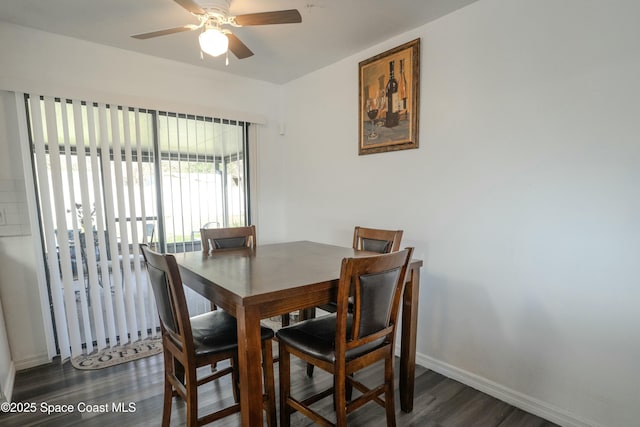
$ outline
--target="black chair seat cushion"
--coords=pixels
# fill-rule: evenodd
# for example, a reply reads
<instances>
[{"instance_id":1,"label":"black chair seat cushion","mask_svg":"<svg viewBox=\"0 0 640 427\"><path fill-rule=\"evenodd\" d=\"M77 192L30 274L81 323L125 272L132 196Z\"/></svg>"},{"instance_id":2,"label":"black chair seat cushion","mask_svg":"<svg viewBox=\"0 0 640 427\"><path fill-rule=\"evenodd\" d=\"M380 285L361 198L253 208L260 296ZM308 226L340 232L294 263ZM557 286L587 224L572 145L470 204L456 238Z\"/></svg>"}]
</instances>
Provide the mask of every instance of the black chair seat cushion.
<instances>
[{"instance_id":1,"label":"black chair seat cushion","mask_svg":"<svg viewBox=\"0 0 640 427\"><path fill-rule=\"evenodd\" d=\"M276 334L278 340L291 346L310 356L332 363L336 361L335 350L336 322L336 313L308 320L299 323L292 326L280 329ZM384 344L384 338L370 343L347 351L346 356L347 361L358 357ZM347 318L347 335L351 335L352 321L352 315L349 314Z\"/></svg>"},{"instance_id":2,"label":"black chair seat cushion","mask_svg":"<svg viewBox=\"0 0 640 427\"><path fill-rule=\"evenodd\" d=\"M195 347L196 355L201 355L229 351L237 348L237 323L235 318L223 310L215 310L196 316L190 318ZM269 328L265 327L261 327L261 340L272 339L275 333Z\"/></svg>"}]
</instances>

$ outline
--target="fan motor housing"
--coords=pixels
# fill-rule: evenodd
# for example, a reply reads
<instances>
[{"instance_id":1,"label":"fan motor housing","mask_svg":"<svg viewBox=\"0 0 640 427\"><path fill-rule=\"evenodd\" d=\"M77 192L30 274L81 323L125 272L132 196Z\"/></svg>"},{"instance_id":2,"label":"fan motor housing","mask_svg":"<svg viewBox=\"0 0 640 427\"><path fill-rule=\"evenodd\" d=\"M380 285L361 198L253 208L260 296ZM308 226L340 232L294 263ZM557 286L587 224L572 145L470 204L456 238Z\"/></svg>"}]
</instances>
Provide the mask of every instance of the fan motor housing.
<instances>
[{"instance_id":1,"label":"fan motor housing","mask_svg":"<svg viewBox=\"0 0 640 427\"><path fill-rule=\"evenodd\" d=\"M208 15L219 15L226 18L229 14L230 0L198 0L199 6L206 11Z\"/></svg>"}]
</instances>

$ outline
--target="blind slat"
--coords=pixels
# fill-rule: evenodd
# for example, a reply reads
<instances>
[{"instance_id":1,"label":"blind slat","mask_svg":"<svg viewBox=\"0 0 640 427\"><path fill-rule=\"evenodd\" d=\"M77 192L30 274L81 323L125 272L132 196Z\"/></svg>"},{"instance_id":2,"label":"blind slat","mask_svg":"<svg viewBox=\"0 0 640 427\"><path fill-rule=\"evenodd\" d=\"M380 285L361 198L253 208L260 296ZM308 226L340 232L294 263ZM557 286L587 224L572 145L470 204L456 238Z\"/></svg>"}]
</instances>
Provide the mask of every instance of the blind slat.
<instances>
[{"instance_id":1,"label":"blind slat","mask_svg":"<svg viewBox=\"0 0 640 427\"><path fill-rule=\"evenodd\" d=\"M56 219L57 236L58 244L57 250L59 254L62 276L63 288L64 310L68 321L67 325L72 356L82 353L80 334L77 310L75 306L75 293L73 287L73 277L69 244L63 244L68 241L65 200L62 183L60 155L58 144L59 139L54 98L44 97L45 119L48 142L55 142L50 144L50 156L51 190L53 197L52 209Z\"/></svg>"},{"instance_id":2,"label":"blind slat","mask_svg":"<svg viewBox=\"0 0 640 427\"><path fill-rule=\"evenodd\" d=\"M105 226L106 222L103 200L104 196L102 181L101 164L98 153L99 147L98 136L102 137L102 126L96 127L96 117L99 117L99 109L91 105L87 105L87 121L90 151L90 157L96 216L95 221L95 226L97 239L97 249L100 256L99 266L101 273L100 282L95 287L95 292L99 295L100 291L106 289L111 290L111 283L109 273L109 252L107 249L107 239ZM103 298L105 310L106 334L111 345L117 342L117 332L113 298Z\"/></svg>"},{"instance_id":3,"label":"blind slat","mask_svg":"<svg viewBox=\"0 0 640 427\"><path fill-rule=\"evenodd\" d=\"M71 207L71 228L73 243L73 248L75 252L76 278L84 278L84 257L82 251L79 228L77 219L79 214L76 203L77 197L74 182L74 167L71 152L69 119L67 112L67 106L64 101L58 104L60 113L62 132L64 147L64 157L66 173L66 182L69 198L67 206ZM74 293L80 301L80 320L82 324L84 335L84 341L82 338L79 330L77 331L80 344L85 343L85 349L88 353L93 351L93 339L91 330L87 299L83 288L84 282L76 281L79 283L72 283ZM89 204L82 200L80 205L86 208L80 211L86 214L86 209ZM61 179L65 177L61 175Z\"/></svg>"},{"instance_id":4,"label":"blind slat","mask_svg":"<svg viewBox=\"0 0 640 427\"><path fill-rule=\"evenodd\" d=\"M87 169L87 162L85 148L85 141L84 137L85 133L84 119L80 102L74 100L72 104L74 118L76 146L81 145L82 149L77 150L78 178L81 195L81 203L85 208L82 212L82 228L85 230L84 237L85 248L95 248L96 244L92 230L94 226L92 215L92 209L86 209L86 207L95 207L95 198L90 197L89 184L90 180ZM102 309L103 305L100 296L98 270L98 263L95 250L85 250L86 262L88 269L88 275L87 284L92 310L92 316L95 327L96 339L98 350L107 347L104 321L102 313ZM88 335L85 335L85 341L87 345L87 353L93 347L88 340ZM84 329L91 331L90 325ZM78 277L82 277L79 269L78 271ZM75 247L80 249L80 243Z\"/></svg>"},{"instance_id":5,"label":"blind slat","mask_svg":"<svg viewBox=\"0 0 640 427\"><path fill-rule=\"evenodd\" d=\"M29 103L32 116L32 129L35 163L38 180L42 189L40 196L42 203L42 209L41 218L46 251L49 254L46 259L49 272L49 280L50 290L53 307L54 320L57 326L56 331L62 360L67 359L71 354L69 335L67 331L67 320L64 310L64 304L62 294L62 286L59 265L57 261L57 249L53 219L51 211L52 201L45 150L45 144L41 106L39 98L31 98Z\"/></svg>"}]
</instances>

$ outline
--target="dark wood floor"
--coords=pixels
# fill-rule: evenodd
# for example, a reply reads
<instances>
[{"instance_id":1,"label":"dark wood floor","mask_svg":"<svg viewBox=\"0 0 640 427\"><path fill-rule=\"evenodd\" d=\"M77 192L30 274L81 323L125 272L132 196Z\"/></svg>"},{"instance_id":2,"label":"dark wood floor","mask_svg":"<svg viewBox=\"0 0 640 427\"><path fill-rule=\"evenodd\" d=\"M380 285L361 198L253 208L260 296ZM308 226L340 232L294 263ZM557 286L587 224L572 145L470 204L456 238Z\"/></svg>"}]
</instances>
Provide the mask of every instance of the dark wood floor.
<instances>
[{"instance_id":1,"label":"dark wood floor","mask_svg":"<svg viewBox=\"0 0 640 427\"><path fill-rule=\"evenodd\" d=\"M69 362L62 365L56 363L20 372L16 376L13 399L15 403L35 403L36 412L27 414L0 414L0 426L32 426L160 426L162 410L162 359L161 354L147 358L100 370L88 371L75 370ZM443 427L455 426L506 427L550 427L554 424L424 368L418 367L416 381L415 405L412 413L402 413L396 402L398 426ZM292 364L292 389L294 393L320 389L330 383L331 377L317 368L313 379L308 379L304 373L304 365L293 359ZM220 383L209 384L201 388L201 408L205 411L231 402L232 398L229 381L224 380ZM349 416L349 426L385 426L384 409L371 403ZM182 426L186 417L184 402L174 399L171 425ZM382 366L376 366L358 374L359 379L365 383L382 375ZM49 415L43 412L43 405L72 404L73 413L55 412ZM78 403L86 405L107 405L109 412L101 413L79 412ZM219 426L240 426L238 414L212 424ZM328 414L332 412L331 398L316 404L322 413ZM293 414L292 426L307 426L312 424L299 414ZM120 404L131 412L114 412L113 404Z\"/></svg>"}]
</instances>

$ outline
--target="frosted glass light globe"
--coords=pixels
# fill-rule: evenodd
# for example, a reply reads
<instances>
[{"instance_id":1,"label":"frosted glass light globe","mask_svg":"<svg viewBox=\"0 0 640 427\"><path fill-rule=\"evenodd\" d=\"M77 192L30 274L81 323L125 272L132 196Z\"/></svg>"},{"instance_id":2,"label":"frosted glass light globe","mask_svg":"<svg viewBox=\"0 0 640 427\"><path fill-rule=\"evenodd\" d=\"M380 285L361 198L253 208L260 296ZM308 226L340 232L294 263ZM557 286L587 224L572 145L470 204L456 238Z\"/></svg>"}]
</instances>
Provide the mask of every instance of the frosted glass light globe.
<instances>
[{"instance_id":1,"label":"frosted glass light globe","mask_svg":"<svg viewBox=\"0 0 640 427\"><path fill-rule=\"evenodd\" d=\"M200 46L202 51L214 57L216 57L224 53L228 50L228 44L229 42L227 36L218 30L210 28L200 34L199 39Z\"/></svg>"}]
</instances>

